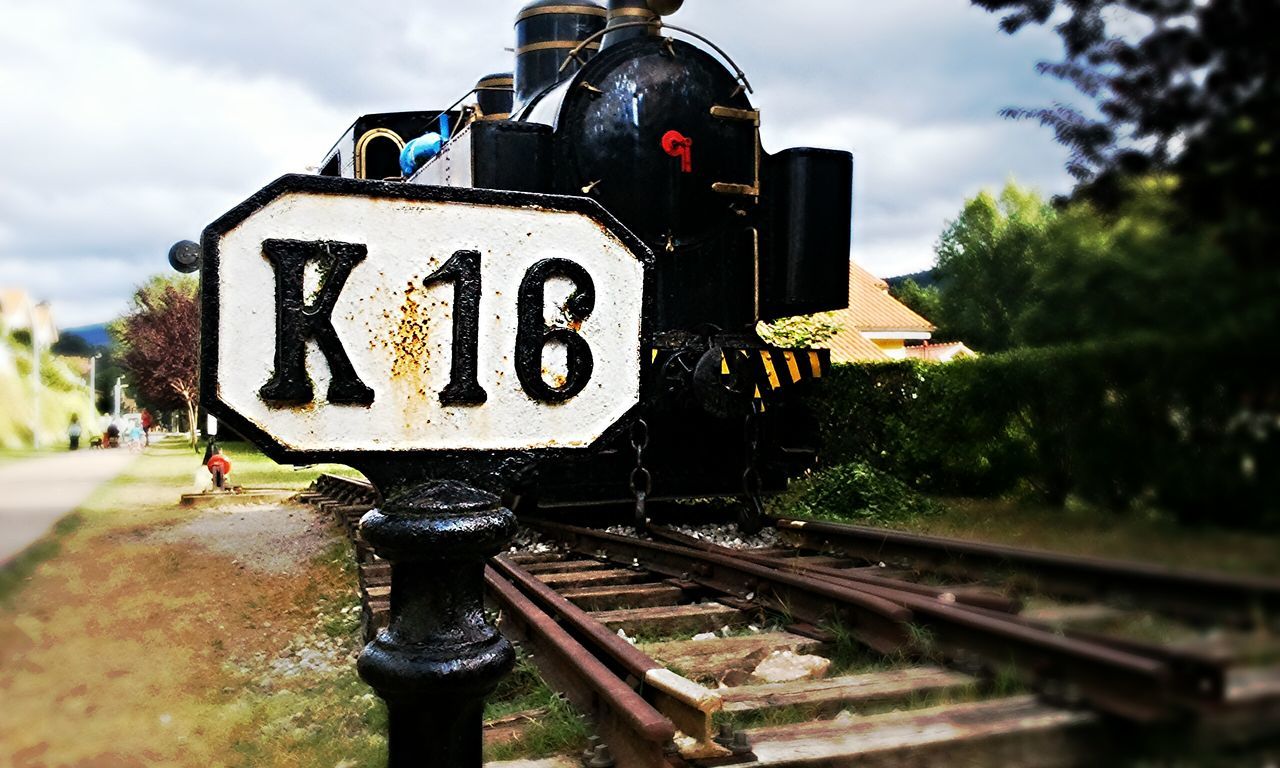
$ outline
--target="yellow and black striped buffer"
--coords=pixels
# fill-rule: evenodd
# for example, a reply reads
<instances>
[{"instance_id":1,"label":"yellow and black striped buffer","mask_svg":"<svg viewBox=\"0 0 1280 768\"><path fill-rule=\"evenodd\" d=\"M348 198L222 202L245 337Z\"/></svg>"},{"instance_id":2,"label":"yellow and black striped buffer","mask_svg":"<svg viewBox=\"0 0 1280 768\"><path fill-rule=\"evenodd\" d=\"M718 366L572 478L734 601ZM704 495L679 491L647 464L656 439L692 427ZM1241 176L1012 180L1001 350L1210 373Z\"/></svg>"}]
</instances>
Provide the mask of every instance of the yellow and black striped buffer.
<instances>
[{"instance_id":1,"label":"yellow and black striped buffer","mask_svg":"<svg viewBox=\"0 0 1280 768\"><path fill-rule=\"evenodd\" d=\"M820 378L830 371L830 350L810 349L786 349L769 348L765 349L725 349L722 371L727 375L735 372L740 376L745 374L749 381L753 381L761 392L774 392L808 381Z\"/></svg>"},{"instance_id":2,"label":"yellow and black striped buffer","mask_svg":"<svg viewBox=\"0 0 1280 768\"><path fill-rule=\"evenodd\" d=\"M725 376L736 376L753 384L756 398L819 378L829 373L831 366L830 351L825 349L789 349L767 348L741 349L726 348L722 350L721 373ZM666 350L653 349L651 359L656 364Z\"/></svg>"}]
</instances>

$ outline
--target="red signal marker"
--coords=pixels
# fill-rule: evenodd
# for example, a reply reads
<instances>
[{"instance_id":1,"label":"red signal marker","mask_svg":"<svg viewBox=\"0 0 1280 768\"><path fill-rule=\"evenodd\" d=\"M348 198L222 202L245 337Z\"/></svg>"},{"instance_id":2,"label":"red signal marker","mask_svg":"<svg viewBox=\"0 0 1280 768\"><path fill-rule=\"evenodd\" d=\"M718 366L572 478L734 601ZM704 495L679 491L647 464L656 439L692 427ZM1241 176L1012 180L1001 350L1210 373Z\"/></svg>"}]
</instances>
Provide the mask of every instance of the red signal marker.
<instances>
[{"instance_id":1,"label":"red signal marker","mask_svg":"<svg viewBox=\"0 0 1280 768\"><path fill-rule=\"evenodd\" d=\"M685 136L678 131L671 130L664 135L661 142L663 150L671 157L678 157L681 161L681 172L686 173L692 173L692 139Z\"/></svg>"}]
</instances>

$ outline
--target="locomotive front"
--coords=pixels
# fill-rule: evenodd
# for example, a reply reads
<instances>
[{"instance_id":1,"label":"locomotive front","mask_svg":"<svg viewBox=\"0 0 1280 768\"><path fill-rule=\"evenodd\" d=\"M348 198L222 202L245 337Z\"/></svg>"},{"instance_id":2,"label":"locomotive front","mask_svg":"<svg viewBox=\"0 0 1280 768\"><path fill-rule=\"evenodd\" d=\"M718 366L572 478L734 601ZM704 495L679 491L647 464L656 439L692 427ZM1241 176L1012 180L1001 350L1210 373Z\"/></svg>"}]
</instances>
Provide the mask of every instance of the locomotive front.
<instances>
[{"instance_id":1,"label":"locomotive front","mask_svg":"<svg viewBox=\"0 0 1280 768\"><path fill-rule=\"evenodd\" d=\"M681 0L611 0L607 8L588 0L535 0L518 12L515 72L482 77L473 103L451 110L366 116L330 151L321 173L368 178L402 178L406 183L489 188L592 197L650 247L658 258L649 320L655 333L643 396L643 417L619 443L572 462L544 465L524 489L520 504L553 507L633 501L641 523L649 501L696 497L743 497L746 522L758 516L760 495L780 489L815 461L816 429L795 396L797 388L823 374L830 362L826 350L775 348L755 333L758 322L844 307L847 303L853 159L847 152L800 147L770 154L760 146L760 113L751 105L749 79L723 51L699 34L663 23L662 16L678 10Z\"/></svg>"}]
</instances>

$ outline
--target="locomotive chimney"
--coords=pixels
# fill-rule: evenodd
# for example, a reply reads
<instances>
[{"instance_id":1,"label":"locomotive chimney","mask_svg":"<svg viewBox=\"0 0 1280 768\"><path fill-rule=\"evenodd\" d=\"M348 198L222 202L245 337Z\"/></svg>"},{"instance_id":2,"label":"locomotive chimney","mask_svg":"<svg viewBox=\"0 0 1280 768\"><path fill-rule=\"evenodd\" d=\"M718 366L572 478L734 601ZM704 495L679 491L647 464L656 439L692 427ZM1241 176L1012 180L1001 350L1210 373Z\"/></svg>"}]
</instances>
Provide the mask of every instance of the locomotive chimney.
<instances>
[{"instance_id":1,"label":"locomotive chimney","mask_svg":"<svg viewBox=\"0 0 1280 768\"><path fill-rule=\"evenodd\" d=\"M477 105L480 119L493 120L507 119L512 111L513 103L513 74L508 72L487 75L479 80L476 86Z\"/></svg>"},{"instance_id":2,"label":"locomotive chimney","mask_svg":"<svg viewBox=\"0 0 1280 768\"><path fill-rule=\"evenodd\" d=\"M524 6L516 18L516 63L514 73L515 102L522 107L548 87L576 72L578 67L601 48L598 42L589 43L579 55L580 63L572 63L562 73L561 68L572 50L585 40L604 29L607 15L605 8L592 0L536 0Z\"/></svg>"},{"instance_id":3,"label":"locomotive chimney","mask_svg":"<svg viewBox=\"0 0 1280 768\"><path fill-rule=\"evenodd\" d=\"M630 23L659 22L661 16L670 15L682 6L684 0L609 0L608 13L608 28ZM632 38L657 34L658 26L649 27L635 26L609 32L605 37L603 47L608 47Z\"/></svg>"}]
</instances>

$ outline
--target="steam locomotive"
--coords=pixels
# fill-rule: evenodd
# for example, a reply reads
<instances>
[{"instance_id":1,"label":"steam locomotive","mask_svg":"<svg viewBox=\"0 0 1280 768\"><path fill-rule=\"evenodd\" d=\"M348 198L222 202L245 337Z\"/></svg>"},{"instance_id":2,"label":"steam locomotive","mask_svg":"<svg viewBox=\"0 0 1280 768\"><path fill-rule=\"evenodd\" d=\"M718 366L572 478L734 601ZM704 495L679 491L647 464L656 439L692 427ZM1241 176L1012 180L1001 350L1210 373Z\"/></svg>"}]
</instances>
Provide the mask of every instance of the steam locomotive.
<instances>
[{"instance_id":1,"label":"steam locomotive","mask_svg":"<svg viewBox=\"0 0 1280 768\"><path fill-rule=\"evenodd\" d=\"M797 388L823 375L830 363L825 349L781 349L765 343L756 332L758 322L844 307L847 303L853 158L845 152L805 147L769 153L760 147L760 113L751 105L749 79L718 46L697 33L663 23L683 0L609 0L607 8L591 0L535 0L517 12L514 72L488 75L450 109L365 115L330 149L320 166L321 175L592 197L648 245L657 255L651 360L642 389L643 417L618 443L570 462L542 466L521 492L519 506L558 507L634 501L637 517L644 518L648 501L696 497L741 497L746 524L759 513L759 496L779 489L815 461L816 429L795 396Z\"/></svg>"}]
</instances>

